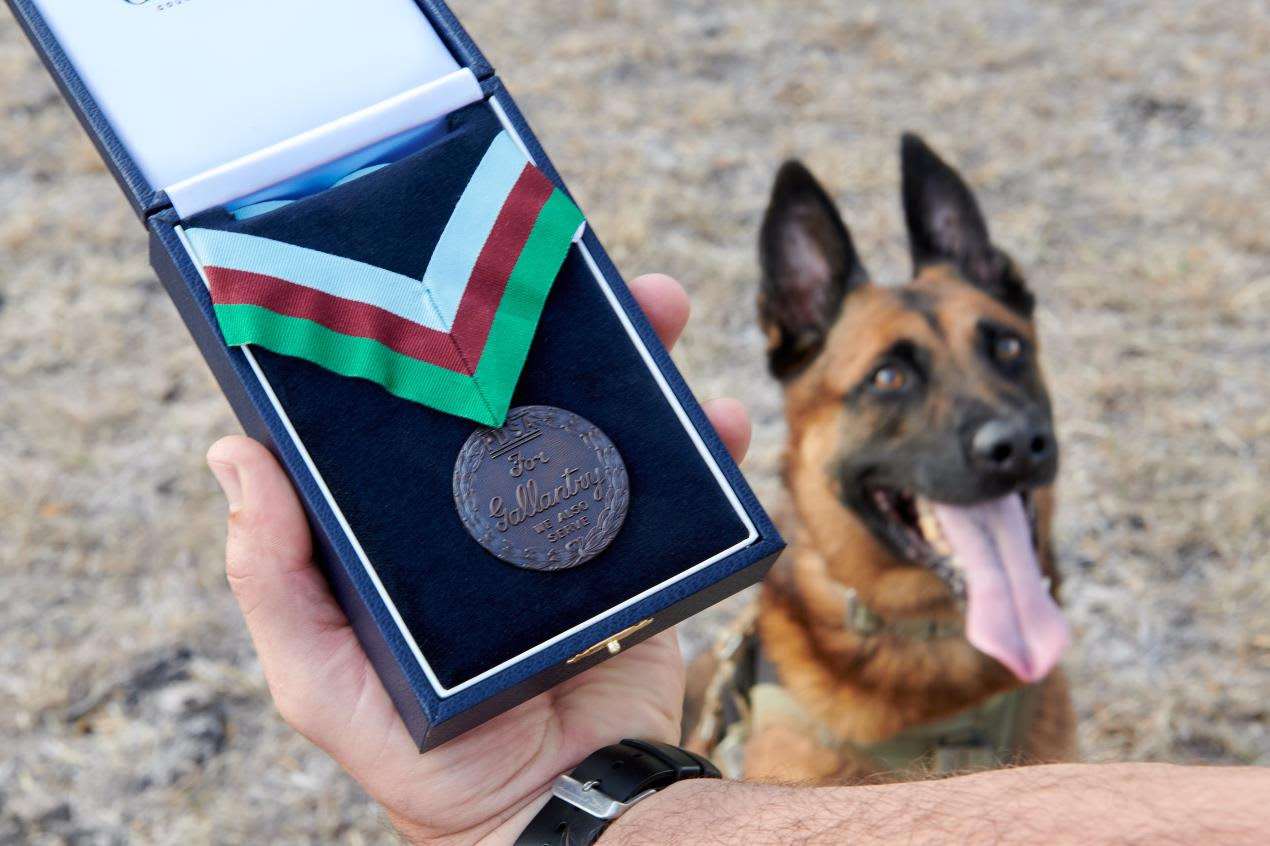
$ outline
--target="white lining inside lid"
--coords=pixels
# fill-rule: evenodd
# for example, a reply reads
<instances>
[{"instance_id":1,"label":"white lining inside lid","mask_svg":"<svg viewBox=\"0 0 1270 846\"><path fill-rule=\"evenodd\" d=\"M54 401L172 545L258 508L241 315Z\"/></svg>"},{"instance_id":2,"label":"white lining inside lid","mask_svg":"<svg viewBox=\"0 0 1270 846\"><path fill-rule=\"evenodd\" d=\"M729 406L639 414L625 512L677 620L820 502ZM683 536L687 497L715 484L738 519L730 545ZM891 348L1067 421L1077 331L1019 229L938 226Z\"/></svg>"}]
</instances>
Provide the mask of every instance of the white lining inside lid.
<instances>
[{"instance_id":1,"label":"white lining inside lid","mask_svg":"<svg viewBox=\"0 0 1270 846\"><path fill-rule=\"evenodd\" d=\"M443 77L331 122L176 183L166 189L169 199L182 219L254 193L289 178L441 117L482 98L481 87L470 69L463 68Z\"/></svg>"},{"instance_id":2,"label":"white lining inside lid","mask_svg":"<svg viewBox=\"0 0 1270 846\"><path fill-rule=\"evenodd\" d=\"M425 109L422 89L459 72L461 68L414 0L33 0L41 14L113 130L152 188L168 189L208 173L224 179L220 167L338 122L338 147L360 148L456 107L454 79L433 91L449 100ZM251 181L271 185L341 154L308 142L303 156L294 144L272 161L280 171L265 175L254 158ZM365 136L354 141L344 117L366 112ZM478 86L463 82L464 95L479 98ZM406 94L414 110L390 107ZM187 213L198 205L182 200ZM234 193L232 187L209 194ZM409 112L413 123L398 119Z\"/></svg>"},{"instance_id":3,"label":"white lining inside lid","mask_svg":"<svg viewBox=\"0 0 1270 846\"><path fill-rule=\"evenodd\" d=\"M747 531L745 538L662 582L477 675L448 687L442 684L419 648L361 545L291 423L265 375L248 346L241 349L327 503L403 638L437 695L446 698L467 689L593 625L600 623L624 610L755 543L759 535L756 527L663 374L585 245L579 241L576 246L668 402ZM534 159L495 96L488 100L504 127L529 158ZM175 230L202 276L201 265L182 229L178 226Z\"/></svg>"}]
</instances>

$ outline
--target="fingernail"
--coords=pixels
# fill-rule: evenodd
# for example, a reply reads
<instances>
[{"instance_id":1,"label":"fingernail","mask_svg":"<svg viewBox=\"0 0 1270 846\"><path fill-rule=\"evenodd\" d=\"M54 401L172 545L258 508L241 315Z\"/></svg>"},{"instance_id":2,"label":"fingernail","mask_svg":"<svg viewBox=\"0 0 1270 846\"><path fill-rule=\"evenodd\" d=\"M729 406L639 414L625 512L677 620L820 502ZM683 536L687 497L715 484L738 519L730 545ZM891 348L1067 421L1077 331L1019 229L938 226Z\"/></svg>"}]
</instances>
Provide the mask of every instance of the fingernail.
<instances>
[{"instance_id":1,"label":"fingernail","mask_svg":"<svg viewBox=\"0 0 1270 846\"><path fill-rule=\"evenodd\" d=\"M221 487L228 502L228 509L231 514L235 513L241 508L242 492L241 482L236 466L224 462L209 461L208 465Z\"/></svg>"}]
</instances>

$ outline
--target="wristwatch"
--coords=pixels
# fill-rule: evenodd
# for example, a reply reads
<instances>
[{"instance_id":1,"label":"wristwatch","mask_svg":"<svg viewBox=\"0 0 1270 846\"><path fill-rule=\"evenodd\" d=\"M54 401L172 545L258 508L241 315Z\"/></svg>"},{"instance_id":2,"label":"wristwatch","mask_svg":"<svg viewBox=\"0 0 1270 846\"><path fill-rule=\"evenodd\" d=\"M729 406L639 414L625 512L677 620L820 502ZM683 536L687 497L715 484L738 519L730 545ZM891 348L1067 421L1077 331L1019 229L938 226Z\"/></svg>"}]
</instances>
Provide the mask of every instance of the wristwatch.
<instances>
[{"instance_id":1,"label":"wristwatch","mask_svg":"<svg viewBox=\"0 0 1270 846\"><path fill-rule=\"evenodd\" d=\"M515 846L588 846L595 843L610 822L638 802L678 781L699 778L721 778L719 770L705 758L672 745L627 739L620 743L602 748L585 759L570 773L558 777L552 787L552 797L515 842Z\"/></svg>"}]
</instances>

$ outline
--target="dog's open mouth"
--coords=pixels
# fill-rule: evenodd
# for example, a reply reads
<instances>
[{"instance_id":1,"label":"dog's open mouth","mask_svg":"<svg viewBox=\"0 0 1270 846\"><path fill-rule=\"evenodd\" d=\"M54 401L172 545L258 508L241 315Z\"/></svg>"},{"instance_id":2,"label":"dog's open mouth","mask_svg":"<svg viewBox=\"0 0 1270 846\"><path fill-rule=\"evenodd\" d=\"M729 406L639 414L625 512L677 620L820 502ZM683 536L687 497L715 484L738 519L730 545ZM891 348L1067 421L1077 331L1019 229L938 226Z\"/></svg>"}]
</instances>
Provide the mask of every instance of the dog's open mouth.
<instances>
[{"instance_id":1,"label":"dog's open mouth","mask_svg":"<svg viewBox=\"0 0 1270 846\"><path fill-rule=\"evenodd\" d=\"M894 487L872 486L868 488L871 501L884 525L892 547L910 561L930 569L943 579L961 603L966 599L964 578L956 563L955 551L935 515L934 501ZM1014 495L1020 498L1026 515L1030 541L1035 551L1037 542L1036 513L1029 492L1023 490Z\"/></svg>"},{"instance_id":2,"label":"dog's open mouth","mask_svg":"<svg viewBox=\"0 0 1270 846\"><path fill-rule=\"evenodd\" d=\"M1044 677L1059 659L1069 640L1069 629L1042 576L1036 546L1035 515L1029 495L1021 491L971 505L944 504L896 488L873 486L868 489L875 525L893 548L907 559L939 575L966 607L966 638L981 651L997 659L1023 681L1032 682Z\"/></svg>"}]
</instances>

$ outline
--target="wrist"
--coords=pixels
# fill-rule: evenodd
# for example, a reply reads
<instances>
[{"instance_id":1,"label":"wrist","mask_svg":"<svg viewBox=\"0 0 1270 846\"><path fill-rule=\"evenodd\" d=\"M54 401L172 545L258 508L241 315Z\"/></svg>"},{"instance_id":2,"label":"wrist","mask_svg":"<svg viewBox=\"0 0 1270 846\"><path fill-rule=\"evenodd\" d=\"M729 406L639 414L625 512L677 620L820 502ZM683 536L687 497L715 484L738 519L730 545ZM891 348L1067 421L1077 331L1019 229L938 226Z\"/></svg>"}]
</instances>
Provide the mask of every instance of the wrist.
<instances>
[{"instance_id":1,"label":"wrist","mask_svg":"<svg viewBox=\"0 0 1270 846\"><path fill-rule=\"evenodd\" d=\"M512 846L521 834L551 797L551 791L549 786L495 829L488 837L480 841L480 846Z\"/></svg>"},{"instance_id":2,"label":"wrist","mask_svg":"<svg viewBox=\"0 0 1270 846\"><path fill-rule=\"evenodd\" d=\"M404 841L412 846L512 846L519 835L551 797L550 784L531 794L527 799L479 825L460 832L438 832L389 812L388 817L390 823Z\"/></svg>"},{"instance_id":3,"label":"wrist","mask_svg":"<svg viewBox=\"0 0 1270 846\"><path fill-rule=\"evenodd\" d=\"M719 786L728 782L701 779L678 782L656 793L634 806L626 813L614 820L599 839L597 846L619 846L651 842L645 835L661 829L660 821L680 816L678 809L687 806L693 806L704 796L710 795L718 790Z\"/></svg>"}]
</instances>

